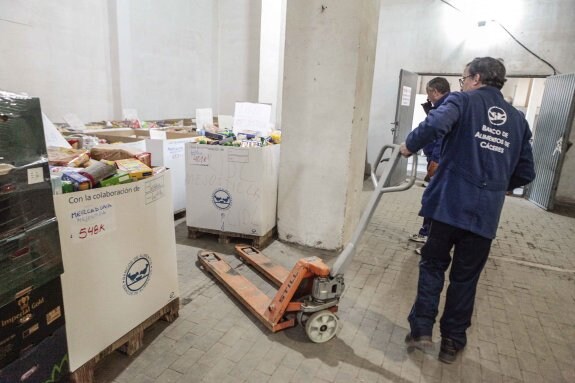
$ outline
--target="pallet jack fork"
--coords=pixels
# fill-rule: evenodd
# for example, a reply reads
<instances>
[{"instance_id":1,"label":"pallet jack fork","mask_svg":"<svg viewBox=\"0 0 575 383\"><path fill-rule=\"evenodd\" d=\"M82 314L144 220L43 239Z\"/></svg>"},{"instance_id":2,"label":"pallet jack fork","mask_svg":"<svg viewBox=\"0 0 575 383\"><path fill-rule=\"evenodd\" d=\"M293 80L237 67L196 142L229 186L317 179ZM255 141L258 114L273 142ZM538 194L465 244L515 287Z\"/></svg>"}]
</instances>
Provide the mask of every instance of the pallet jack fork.
<instances>
[{"instance_id":1,"label":"pallet jack fork","mask_svg":"<svg viewBox=\"0 0 575 383\"><path fill-rule=\"evenodd\" d=\"M336 314L340 298L344 291L344 271L355 254L356 243L360 240L376 208L383 193L395 192L409 189L415 182L417 167L417 156L413 155L413 163L410 175L406 183L398 186L387 186L390 176L397 165L400 157L399 145L386 145L381 150L372 167L371 178L375 188L365 210L362 215L350 241L337 258L331 270L320 258L314 256L300 259L290 271L276 264L254 247L247 245L235 245L235 252L245 262L252 266L279 288L273 299L268 297L250 281L225 262L220 254L202 249L198 254L199 263L212 274L264 324L273 332L279 331L296 325L296 320L305 327L306 334L314 343L323 343L334 337L339 329L339 320ZM374 173L380 163L386 164L378 181ZM388 149L392 150L389 158L383 159L383 155Z\"/></svg>"}]
</instances>

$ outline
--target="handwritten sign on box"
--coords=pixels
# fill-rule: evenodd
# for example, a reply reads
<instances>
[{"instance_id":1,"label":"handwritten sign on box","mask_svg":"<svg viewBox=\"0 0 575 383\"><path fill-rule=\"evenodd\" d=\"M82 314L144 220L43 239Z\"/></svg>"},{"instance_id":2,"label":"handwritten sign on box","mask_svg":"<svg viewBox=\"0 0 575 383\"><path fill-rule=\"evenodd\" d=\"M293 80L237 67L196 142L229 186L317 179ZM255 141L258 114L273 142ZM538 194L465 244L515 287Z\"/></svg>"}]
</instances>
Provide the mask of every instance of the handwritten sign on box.
<instances>
[{"instance_id":1,"label":"handwritten sign on box","mask_svg":"<svg viewBox=\"0 0 575 383\"><path fill-rule=\"evenodd\" d=\"M195 148L195 147L190 150L189 164L195 166L209 166L209 157L208 152L206 149L202 148Z\"/></svg>"},{"instance_id":2,"label":"handwritten sign on box","mask_svg":"<svg viewBox=\"0 0 575 383\"><path fill-rule=\"evenodd\" d=\"M147 205L152 203L164 197L165 193L164 176L158 178L147 181L145 181L145 204Z\"/></svg>"}]
</instances>

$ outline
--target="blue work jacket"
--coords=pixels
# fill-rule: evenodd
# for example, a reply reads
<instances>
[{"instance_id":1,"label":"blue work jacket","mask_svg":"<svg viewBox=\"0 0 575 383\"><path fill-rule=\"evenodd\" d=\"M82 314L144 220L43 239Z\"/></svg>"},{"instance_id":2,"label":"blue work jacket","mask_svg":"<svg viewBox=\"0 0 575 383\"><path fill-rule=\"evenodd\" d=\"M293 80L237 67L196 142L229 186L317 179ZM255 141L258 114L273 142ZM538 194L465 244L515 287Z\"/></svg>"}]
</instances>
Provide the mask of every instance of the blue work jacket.
<instances>
[{"instance_id":1,"label":"blue work jacket","mask_svg":"<svg viewBox=\"0 0 575 383\"><path fill-rule=\"evenodd\" d=\"M416 152L429 143L443 137L441 164L425 191L422 200L420 215L466 230L491 239L495 237L502 208L507 190L527 184L535 178L533 156L530 142L531 132L527 122L522 114L505 100L497 87L485 86L472 91L451 93L441 106L431 111L425 120L407 136L406 145L411 152Z\"/></svg>"},{"instance_id":2,"label":"blue work jacket","mask_svg":"<svg viewBox=\"0 0 575 383\"><path fill-rule=\"evenodd\" d=\"M442 137L424 146L423 149L424 154L426 155L428 164L432 161L438 163L440 162L440 157L442 145ZM446 99L450 93L447 93L439 99L433 106L431 110L437 109Z\"/></svg>"}]
</instances>

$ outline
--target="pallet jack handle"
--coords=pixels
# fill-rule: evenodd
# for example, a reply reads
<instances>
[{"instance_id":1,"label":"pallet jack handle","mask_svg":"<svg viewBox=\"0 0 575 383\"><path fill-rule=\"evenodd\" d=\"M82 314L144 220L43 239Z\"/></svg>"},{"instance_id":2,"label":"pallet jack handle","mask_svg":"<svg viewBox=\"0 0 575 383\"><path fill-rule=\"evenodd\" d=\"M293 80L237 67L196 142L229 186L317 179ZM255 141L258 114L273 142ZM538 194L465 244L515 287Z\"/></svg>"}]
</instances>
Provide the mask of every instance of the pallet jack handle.
<instances>
[{"instance_id":1,"label":"pallet jack handle","mask_svg":"<svg viewBox=\"0 0 575 383\"><path fill-rule=\"evenodd\" d=\"M360 240L366 229L368 222L370 221L381 198L382 194L407 190L414 185L417 173L417 153L412 154L413 159L411 173L406 182L396 186L388 186L390 177L399 162L400 156L400 145L383 145L372 167L371 178L375 188L354 232L350 241L345 247L337 258L330 272L332 278L338 275L343 275L346 269L356 252L356 245ZM380 162L386 162L378 182L375 173ZM388 149L392 150L389 159L382 159L384 154Z\"/></svg>"}]
</instances>

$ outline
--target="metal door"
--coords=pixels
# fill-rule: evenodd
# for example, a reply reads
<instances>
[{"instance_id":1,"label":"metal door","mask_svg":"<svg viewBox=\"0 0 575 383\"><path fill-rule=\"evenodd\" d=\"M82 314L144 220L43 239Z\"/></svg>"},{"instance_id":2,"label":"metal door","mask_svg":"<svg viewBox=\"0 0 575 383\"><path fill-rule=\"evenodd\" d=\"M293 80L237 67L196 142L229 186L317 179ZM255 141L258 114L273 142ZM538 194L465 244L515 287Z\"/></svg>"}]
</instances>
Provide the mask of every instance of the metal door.
<instances>
[{"instance_id":1,"label":"metal door","mask_svg":"<svg viewBox=\"0 0 575 383\"><path fill-rule=\"evenodd\" d=\"M414 103L417 90L417 86L418 74L401 69L399 79L399 85L396 109L395 120L392 124L393 144L401 144L406 138L411 131L414 109ZM394 186L402 183L406 180L407 164L407 159L401 157L400 161L396 167L390 178L390 185Z\"/></svg>"},{"instance_id":2,"label":"metal door","mask_svg":"<svg viewBox=\"0 0 575 383\"><path fill-rule=\"evenodd\" d=\"M552 210L556 192L573 122L575 110L575 73L547 77L533 142L533 151L535 164L536 178L528 187L527 198L537 205L547 210Z\"/></svg>"}]
</instances>

